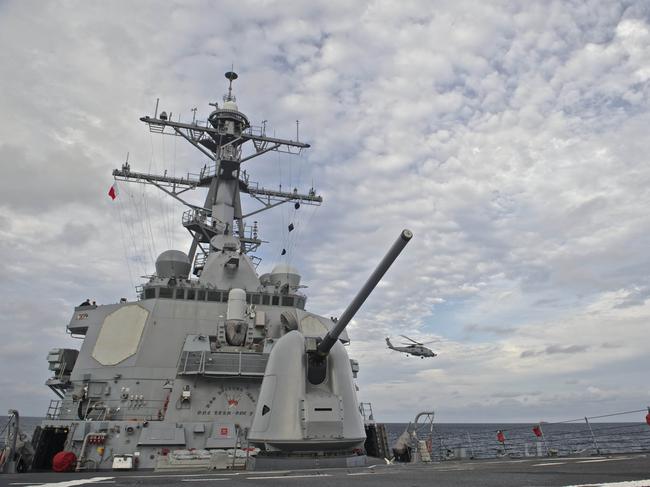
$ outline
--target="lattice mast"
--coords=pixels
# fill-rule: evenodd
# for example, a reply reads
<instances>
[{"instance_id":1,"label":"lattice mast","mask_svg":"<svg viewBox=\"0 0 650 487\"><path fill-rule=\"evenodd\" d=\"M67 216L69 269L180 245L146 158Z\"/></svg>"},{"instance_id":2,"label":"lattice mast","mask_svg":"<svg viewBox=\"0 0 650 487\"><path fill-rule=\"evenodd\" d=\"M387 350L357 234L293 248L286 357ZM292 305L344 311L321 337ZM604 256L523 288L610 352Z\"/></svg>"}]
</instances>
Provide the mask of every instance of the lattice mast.
<instances>
[{"instance_id":1,"label":"lattice mast","mask_svg":"<svg viewBox=\"0 0 650 487\"><path fill-rule=\"evenodd\" d=\"M140 119L148 125L151 132L182 137L211 160L209 164L205 164L198 174L189 173L184 177L174 177L136 172L132 171L128 162L112 172L115 179L153 185L190 208L183 215L183 224L193 238L188 254L195 274L199 274L210 251L221 250L219 242L226 242L231 235L239 239L241 252L252 253L264 242L259 238L256 221L251 227L245 224L246 218L289 201L312 205L321 205L322 199L312 188L305 194L299 193L297 188L290 192L266 189L250 181L247 172L241 169L243 163L270 151L298 154L310 145L299 141L298 131L294 140L266 137L264 121L262 127L253 127L246 116L238 110L235 97L232 92L232 82L239 77L235 72L224 73L229 82L228 93L224 95L221 107L216 103L209 103L214 109L205 122L196 120L196 109L192 109L195 117L190 124L172 120L172 115L163 111L158 114L158 103L153 117L145 116ZM199 207L184 200L181 194L200 187L208 189L204 205ZM240 193L246 193L261 203L261 207L247 214L242 213ZM243 145L252 141L253 151L243 157Z\"/></svg>"}]
</instances>

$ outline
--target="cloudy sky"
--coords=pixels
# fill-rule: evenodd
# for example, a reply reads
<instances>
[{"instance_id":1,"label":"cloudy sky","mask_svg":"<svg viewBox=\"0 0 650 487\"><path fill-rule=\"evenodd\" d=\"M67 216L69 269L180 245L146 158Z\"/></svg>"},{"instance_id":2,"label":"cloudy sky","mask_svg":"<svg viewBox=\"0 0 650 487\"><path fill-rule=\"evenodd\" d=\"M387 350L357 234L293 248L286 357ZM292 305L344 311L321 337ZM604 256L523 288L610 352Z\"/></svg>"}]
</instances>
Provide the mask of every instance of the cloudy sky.
<instances>
[{"instance_id":1,"label":"cloudy sky","mask_svg":"<svg viewBox=\"0 0 650 487\"><path fill-rule=\"evenodd\" d=\"M43 384L48 375L45 357L49 348L80 346L64 332L74 306L90 296L102 304L133 297L141 276L152 272L155 255L170 247L186 250L189 241L179 222L183 208L152 189L121 184L117 201L107 198L113 171L128 157L133 169L179 175L200 169L207 160L180 140L152 135L137 118L153 112L158 97L161 108L183 119L204 118L226 90L223 74L232 64L241 77L234 85L240 109L257 125L268 119L267 132L293 138L300 119L300 138L313 146L299 157L272 154L246 164L250 177L269 187L316 189L326 200L322 207L283 208L259 216L261 237L271 242L259 253L266 273L288 247L286 261L301 269L311 311L338 316L402 228L411 228L415 237L352 324L350 354L361 362L360 398L372 402L379 420L407 420L421 409L435 409L441 422L558 420L644 408L650 403L648 327L650 316L650 169L647 164L650 84L650 9L647 2L489 2L474 1L326 2L240 1L236 2L0 2L0 264L2 277L0 295L0 411L17 406L24 415L42 415L52 395ZM384 336L432 339L439 358L422 360L385 349ZM289 236L285 228L290 221L297 227Z\"/></svg>"}]
</instances>

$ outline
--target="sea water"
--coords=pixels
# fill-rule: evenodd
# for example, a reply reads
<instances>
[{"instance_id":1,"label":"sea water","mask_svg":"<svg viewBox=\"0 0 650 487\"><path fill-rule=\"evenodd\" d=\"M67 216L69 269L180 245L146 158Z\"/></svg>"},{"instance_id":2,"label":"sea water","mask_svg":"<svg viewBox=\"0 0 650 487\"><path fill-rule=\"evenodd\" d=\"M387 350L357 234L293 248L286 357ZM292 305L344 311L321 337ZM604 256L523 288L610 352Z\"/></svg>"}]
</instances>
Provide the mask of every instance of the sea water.
<instances>
[{"instance_id":1,"label":"sea water","mask_svg":"<svg viewBox=\"0 0 650 487\"><path fill-rule=\"evenodd\" d=\"M456 456L462 449L468 458L492 458L500 456L515 456L558 455L583 454L587 455L598 454L645 452L650 451L650 426L645 423L634 422L620 423L545 423L541 424L542 437L537 437L533 431L535 424L471 423L458 424L452 423L441 423L430 425L420 425L417 435L420 440L430 440L432 455L439 460ZM402 423L387 423L386 427L389 445L393 445L409 424ZM498 430L503 433L503 443L498 440Z\"/></svg>"}]
</instances>

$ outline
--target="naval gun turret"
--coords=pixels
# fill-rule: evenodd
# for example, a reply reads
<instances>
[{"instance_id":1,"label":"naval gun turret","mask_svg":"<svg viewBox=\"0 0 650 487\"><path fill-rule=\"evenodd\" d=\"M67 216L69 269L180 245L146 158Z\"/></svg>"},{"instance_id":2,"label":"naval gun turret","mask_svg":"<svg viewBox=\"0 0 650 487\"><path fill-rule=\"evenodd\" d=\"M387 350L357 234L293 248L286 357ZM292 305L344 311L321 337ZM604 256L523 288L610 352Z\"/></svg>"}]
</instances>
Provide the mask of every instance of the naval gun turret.
<instances>
[{"instance_id":1,"label":"naval gun turret","mask_svg":"<svg viewBox=\"0 0 650 487\"><path fill-rule=\"evenodd\" d=\"M350 362L346 351L339 339L340 335L411 238L413 234L408 230L404 230L333 327L322 337L305 335L297 330L291 331L278 340L270 354L248 440L266 451L287 453L300 452L345 452L361 446L365 439L364 423L359 410Z\"/></svg>"}]
</instances>

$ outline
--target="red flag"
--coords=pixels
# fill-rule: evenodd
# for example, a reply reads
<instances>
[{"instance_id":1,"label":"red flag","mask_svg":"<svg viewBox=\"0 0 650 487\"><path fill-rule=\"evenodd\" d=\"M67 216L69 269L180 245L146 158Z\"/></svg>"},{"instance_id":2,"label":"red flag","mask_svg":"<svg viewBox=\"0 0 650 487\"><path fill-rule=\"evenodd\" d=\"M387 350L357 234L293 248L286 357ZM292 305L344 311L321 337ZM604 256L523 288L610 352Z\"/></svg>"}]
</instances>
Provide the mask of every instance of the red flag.
<instances>
[{"instance_id":1,"label":"red flag","mask_svg":"<svg viewBox=\"0 0 650 487\"><path fill-rule=\"evenodd\" d=\"M109 197L113 200L115 200L118 194L118 192L117 183L114 183L111 187L108 192Z\"/></svg>"},{"instance_id":2,"label":"red flag","mask_svg":"<svg viewBox=\"0 0 650 487\"><path fill-rule=\"evenodd\" d=\"M649 426L650 424L650 412L646 415L645 420L646 418L646 422Z\"/></svg>"},{"instance_id":3,"label":"red flag","mask_svg":"<svg viewBox=\"0 0 650 487\"><path fill-rule=\"evenodd\" d=\"M499 430L498 432L497 430L497 440L501 443L505 443L505 437L503 432Z\"/></svg>"},{"instance_id":4,"label":"red flag","mask_svg":"<svg viewBox=\"0 0 650 487\"><path fill-rule=\"evenodd\" d=\"M541 437L542 435L542 431L540 426L538 425L537 425L533 427L532 430L536 437Z\"/></svg>"}]
</instances>

